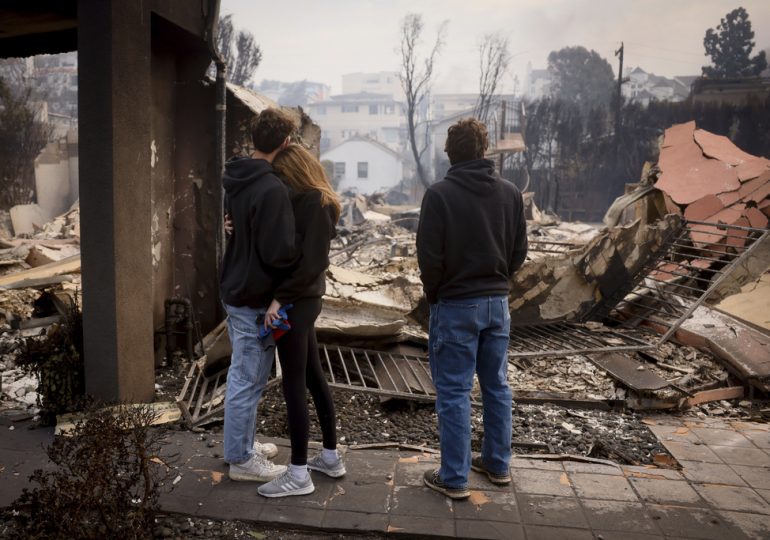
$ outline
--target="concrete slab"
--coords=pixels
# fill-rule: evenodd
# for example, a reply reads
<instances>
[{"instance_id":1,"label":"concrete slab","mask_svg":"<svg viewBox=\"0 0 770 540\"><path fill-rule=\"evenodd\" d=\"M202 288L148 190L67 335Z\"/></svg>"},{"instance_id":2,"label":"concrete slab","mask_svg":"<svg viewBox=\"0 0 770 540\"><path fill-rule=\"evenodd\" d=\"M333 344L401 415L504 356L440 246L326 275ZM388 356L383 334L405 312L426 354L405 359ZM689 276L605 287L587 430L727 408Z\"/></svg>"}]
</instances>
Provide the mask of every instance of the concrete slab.
<instances>
[{"instance_id":1,"label":"concrete slab","mask_svg":"<svg viewBox=\"0 0 770 540\"><path fill-rule=\"evenodd\" d=\"M551 540L555 539L566 540L594 540L594 536L591 531L583 529L579 529L563 527L549 526L538 526L526 525L525 529L528 540Z\"/></svg>"},{"instance_id":2,"label":"concrete slab","mask_svg":"<svg viewBox=\"0 0 770 540\"><path fill-rule=\"evenodd\" d=\"M754 448L752 442L739 432L729 429L701 428L695 427L691 430L700 440L708 445L730 446Z\"/></svg>"},{"instance_id":3,"label":"concrete slab","mask_svg":"<svg viewBox=\"0 0 770 540\"><path fill-rule=\"evenodd\" d=\"M472 491L471 497L467 501L455 502L453 506L454 517L457 519L483 521L521 523L516 497L514 493L501 493L489 491Z\"/></svg>"},{"instance_id":4,"label":"concrete slab","mask_svg":"<svg viewBox=\"0 0 770 540\"><path fill-rule=\"evenodd\" d=\"M698 461L714 463L723 463L717 454L712 451L709 447L704 444L686 443L671 442L667 441L662 441L667 450L679 461Z\"/></svg>"},{"instance_id":5,"label":"concrete slab","mask_svg":"<svg viewBox=\"0 0 770 540\"><path fill-rule=\"evenodd\" d=\"M684 505L695 506L703 503L696 491L686 481L664 480L657 480L641 478L630 478L631 483L644 502L656 504L665 504Z\"/></svg>"},{"instance_id":6,"label":"concrete slab","mask_svg":"<svg viewBox=\"0 0 770 540\"><path fill-rule=\"evenodd\" d=\"M737 529L747 538L758 540L764 540L770 537L770 522L766 515L741 512L720 512L720 514L725 521L729 523Z\"/></svg>"},{"instance_id":7,"label":"concrete slab","mask_svg":"<svg viewBox=\"0 0 770 540\"><path fill-rule=\"evenodd\" d=\"M457 519L455 522L457 538L492 540L525 540L524 530L522 526L517 524L502 522L467 520Z\"/></svg>"},{"instance_id":8,"label":"concrete slab","mask_svg":"<svg viewBox=\"0 0 770 540\"><path fill-rule=\"evenodd\" d=\"M711 463L699 462L685 461L679 463L683 466L682 474L690 481L696 483L704 483L719 484L739 486L746 486L746 482L728 465Z\"/></svg>"},{"instance_id":9,"label":"concrete slab","mask_svg":"<svg viewBox=\"0 0 770 540\"><path fill-rule=\"evenodd\" d=\"M588 474L579 473L575 474L569 474L577 494L582 499L597 499L615 501L636 501L639 499L632 489L627 479L622 476L614 476L595 474Z\"/></svg>"},{"instance_id":10,"label":"concrete slab","mask_svg":"<svg viewBox=\"0 0 770 540\"><path fill-rule=\"evenodd\" d=\"M512 472L512 478L515 490L519 493L546 495L573 496L574 494L567 472L517 469Z\"/></svg>"},{"instance_id":11,"label":"concrete slab","mask_svg":"<svg viewBox=\"0 0 770 540\"><path fill-rule=\"evenodd\" d=\"M744 537L740 530L722 517L717 511L686 507L674 506L648 505L648 511L659 527L667 537L676 536L676 537L706 539L711 540L739 539Z\"/></svg>"},{"instance_id":12,"label":"concrete slab","mask_svg":"<svg viewBox=\"0 0 770 540\"><path fill-rule=\"evenodd\" d=\"M766 514L770 515L770 505L752 489L743 487L706 484L696 485L694 487L707 502L718 509Z\"/></svg>"},{"instance_id":13,"label":"concrete slab","mask_svg":"<svg viewBox=\"0 0 770 540\"><path fill-rule=\"evenodd\" d=\"M560 526L574 528L588 528L588 523L577 498L540 495L518 495L519 507L522 522L526 524Z\"/></svg>"},{"instance_id":14,"label":"concrete slab","mask_svg":"<svg viewBox=\"0 0 770 540\"><path fill-rule=\"evenodd\" d=\"M642 504L633 502L587 500L582 502L583 507L591 528L595 530L620 531L632 531L640 533L659 534L661 532L657 527L654 520L648 514Z\"/></svg>"},{"instance_id":15,"label":"concrete slab","mask_svg":"<svg viewBox=\"0 0 770 540\"><path fill-rule=\"evenodd\" d=\"M745 448L730 446L722 446L712 445L708 447L726 463L730 465L743 465L765 467L770 466L770 454L763 450L755 448Z\"/></svg>"},{"instance_id":16,"label":"concrete slab","mask_svg":"<svg viewBox=\"0 0 770 540\"><path fill-rule=\"evenodd\" d=\"M745 482L749 486L756 489L770 489L770 467L758 467L739 465L732 465L731 467Z\"/></svg>"}]
</instances>

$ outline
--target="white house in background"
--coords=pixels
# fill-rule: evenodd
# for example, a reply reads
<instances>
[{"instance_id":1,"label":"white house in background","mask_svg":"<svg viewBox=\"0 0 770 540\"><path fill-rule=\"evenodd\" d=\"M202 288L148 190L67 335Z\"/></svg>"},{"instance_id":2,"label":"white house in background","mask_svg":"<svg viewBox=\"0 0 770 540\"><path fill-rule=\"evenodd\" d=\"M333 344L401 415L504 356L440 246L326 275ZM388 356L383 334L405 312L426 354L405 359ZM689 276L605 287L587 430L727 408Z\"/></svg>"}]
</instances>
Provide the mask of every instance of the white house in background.
<instances>
[{"instance_id":1,"label":"white house in background","mask_svg":"<svg viewBox=\"0 0 770 540\"><path fill-rule=\"evenodd\" d=\"M382 71L384 72L364 73L351 73L342 75L342 93L347 94L368 93L389 95L397 101L405 101L404 94L398 72Z\"/></svg>"},{"instance_id":2,"label":"white house in background","mask_svg":"<svg viewBox=\"0 0 770 540\"><path fill-rule=\"evenodd\" d=\"M324 152L355 136L362 136L377 140L396 151L403 147L406 121L403 104L395 100L390 94L363 93L337 95L325 100L308 105L308 113L322 129L321 142L321 151Z\"/></svg>"},{"instance_id":3,"label":"white house in background","mask_svg":"<svg viewBox=\"0 0 770 540\"><path fill-rule=\"evenodd\" d=\"M628 69L625 74L626 80L622 87L622 94L626 99L646 105L652 100L677 102L685 100L689 95L692 81L699 77L693 76L679 76L672 79L652 74L645 71L639 67Z\"/></svg>"},{"instance_id":4,"label":"white house in background","mask_svg":"<svg viewBox=\"0 0 770 540\"><path fill-rule=\"evenodd\" d=\"M334 178L338 181L337 192L352 190L362 194L368 194L387 191L401 183L404 176L404 161L397 153L382 143L364 136L356 135L342 142L338 145L321 154L321 161L329 161L333 163Z\"/></svg>"}]
</instances>

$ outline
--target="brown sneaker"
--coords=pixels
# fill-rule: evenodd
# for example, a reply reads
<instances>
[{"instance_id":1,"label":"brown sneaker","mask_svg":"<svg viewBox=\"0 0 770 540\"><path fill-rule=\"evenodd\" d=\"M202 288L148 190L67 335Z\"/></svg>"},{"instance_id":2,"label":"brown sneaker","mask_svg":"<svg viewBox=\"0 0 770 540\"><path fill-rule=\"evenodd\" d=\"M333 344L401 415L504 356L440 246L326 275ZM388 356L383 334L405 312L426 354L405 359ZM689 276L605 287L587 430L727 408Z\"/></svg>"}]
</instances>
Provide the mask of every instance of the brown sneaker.
<instances>
[{"instance_id":1,"label":"brown sneaker","mask_svg":"<svg viewBox=\"0 0 770 540\"><path fill-rule=\"evenodd\" d=\"M452 499L467 499L470 495L470 490L467 488L453 488L446 485L441 481L438 468L424 472L424 481L425 485L434 490L439 492Z\"/></svg>"},{"instance_id":2,"label":"brown sneaker","mask_svg":"<svg viewBox=\"0 0 770 540\"><path fill-rule=\"evenodd\" d=\"M495 473L487 469L482 460L481 456L472 457L471 469L475 471L486 475L491 483L498 485L505 485L511 483L511 476L508 470L504 473Z\"/></svg>"}]
</instances>

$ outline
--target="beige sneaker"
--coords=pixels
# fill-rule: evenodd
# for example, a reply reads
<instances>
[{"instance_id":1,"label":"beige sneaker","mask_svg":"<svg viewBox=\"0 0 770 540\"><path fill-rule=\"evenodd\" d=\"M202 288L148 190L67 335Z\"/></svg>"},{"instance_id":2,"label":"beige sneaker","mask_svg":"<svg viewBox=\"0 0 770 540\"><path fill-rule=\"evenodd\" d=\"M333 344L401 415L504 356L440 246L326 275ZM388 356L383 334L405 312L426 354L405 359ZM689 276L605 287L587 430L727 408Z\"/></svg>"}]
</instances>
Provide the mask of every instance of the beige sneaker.
<instances>
[{"instance_id":1,"label":"beige sneaker","mask_svg":"<svg viewBox=\"0 0 770 540\"><path fill-rule=\"evenodd\" d=\"M276 445L272 443L261 443L256 440L254 442L253 449L255 453L262 454L264 457L269 459L275 457L278 453L278 449Z\"/></svg>"},{"instance_id":2,"label":"beige sneaker","mask_svg":"<svg viewBox=\"0 0 770 540\"><path fill-rule=\"evenodd\" d=\"M240 464L230 464L229 471L229 478L236 481L253 481L268 482L279 476L287 470L287 466L277 465L267 460L261 453L254 453L250 459L244 463Z\"/></svg>"}]
</instances>

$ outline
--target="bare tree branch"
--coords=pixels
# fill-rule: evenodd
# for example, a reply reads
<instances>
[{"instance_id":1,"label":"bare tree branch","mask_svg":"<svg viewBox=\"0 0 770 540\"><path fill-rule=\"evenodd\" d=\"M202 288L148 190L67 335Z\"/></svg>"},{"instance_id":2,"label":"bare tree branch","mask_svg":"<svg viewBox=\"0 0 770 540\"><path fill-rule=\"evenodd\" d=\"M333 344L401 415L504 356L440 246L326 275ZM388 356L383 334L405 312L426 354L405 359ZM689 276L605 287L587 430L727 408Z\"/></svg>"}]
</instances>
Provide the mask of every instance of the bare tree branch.
<instances>
[{"instance_id":1,"label":"bare tree branch","mask_svg":"<svg viewBox=\"0 0 770 540\"><path fill-rule=\"evenodd\" d=\"M479 96L475 110L475 116L485 124L488 119L489 110L495 94L508 68L510 60L510 54L508 48L508 38L499 33L485 35L479 47L480 70L479 85Z\"/></svg>"},{"instance_id":2,"label":"bare tree branch","mask_svg":"<svg viewBox=\"0 0 770 540\"><path fill-rule=\"evenodd\" d=\"M448 22L444 21L439 27L435 41L430 51L421 59L419 50L421 45L424 26L422 14L411 13L404 17L401 28L401 40L400 44L401 64L400 80L405 94L406 102L407 127L411 151L415 162L417 174L420 181L426 188L430 185L421 161L421 157L428 145L426 132L426 141L422 147L418 149L417 136L417 115L421 104L428 94L434 71L435 62L443 45Z\"/></svg>"}]
</instances>

